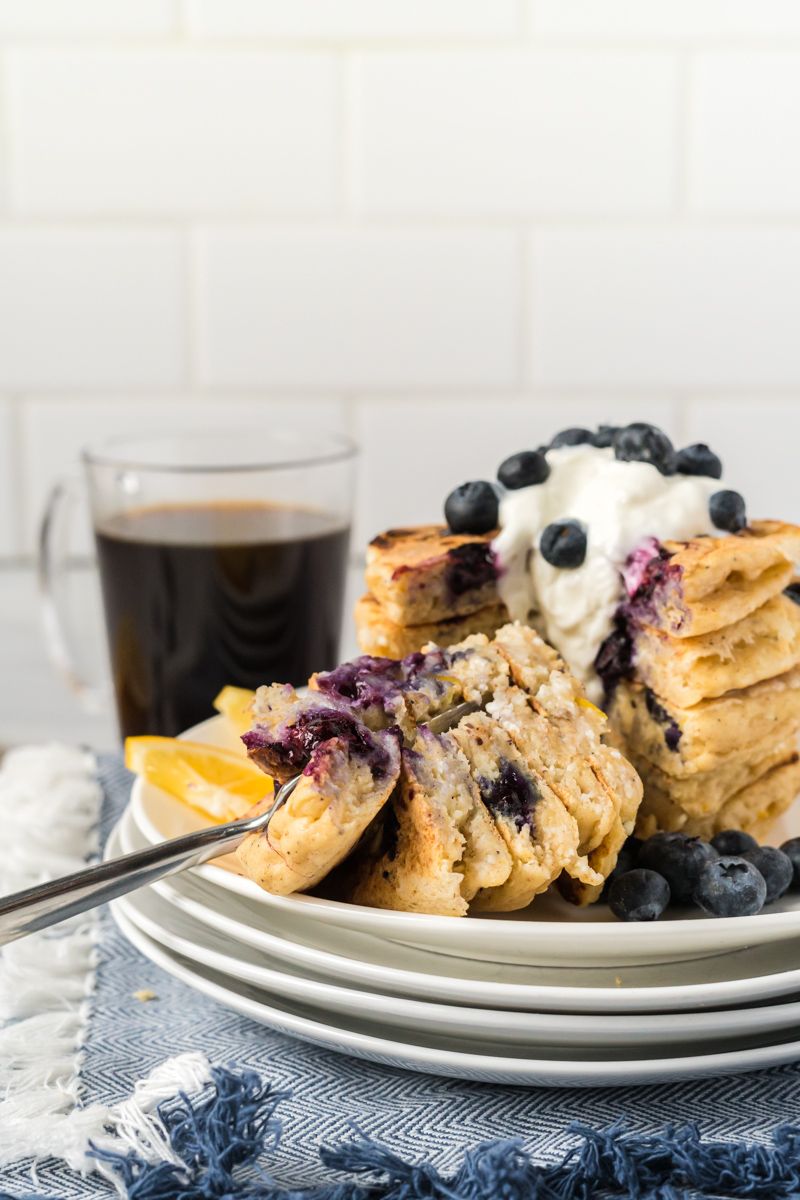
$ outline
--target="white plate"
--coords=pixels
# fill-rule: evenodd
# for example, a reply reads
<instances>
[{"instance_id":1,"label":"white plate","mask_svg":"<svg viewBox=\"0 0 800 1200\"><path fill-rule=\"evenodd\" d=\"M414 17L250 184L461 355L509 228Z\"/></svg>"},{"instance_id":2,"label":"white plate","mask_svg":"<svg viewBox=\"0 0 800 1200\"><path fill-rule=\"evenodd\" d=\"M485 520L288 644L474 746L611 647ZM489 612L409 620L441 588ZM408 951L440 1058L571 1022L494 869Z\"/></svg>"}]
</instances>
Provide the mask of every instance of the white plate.
<instances>
[{"instance_id":1,"label":"white plate","mask_svg":"<svg viewBox=\"0 0 800 1200\"><path fill-rule=\"evenodd\" d=\"M290 912L269 911L189 873L155 885L153 889L182 911L231 939L297 968L345 985L453 1004L512 1010L597 1013L634 1012L678 1012L762 1001L800 991L800 941L775 944L675 965L632 966L617 974L613 967L535 967L467 960L402 945L332 926L310 926ZM122 843L126 852L144 843L129 809L120 825Z\"/></svg>"},{"instance_id":2,"label":"white plate","mask_svg":"<svg viewBox=\"0 0 800 1200\"><path fill-rule=\"evenodd\" d=\"M339 986L286 966L277 959L226 938L186 915L147 888L118 902L118 909L149 937L188 960L196 961L234 980L246 981L277 996L347 1017L369 1014L370 1020L379 1025L393 1024L409 1032L467 1038L478 1046L487 1042L519 1046L608 1047L634 1047L659 1053L664 1045L703 1043L709 1048L739 1037L762 1035L797 1026L800 1021L800 1001L779 1005L715 1012L693 1013L689 1022L684 1014L621 1015L524 1013L434 1004Z\"/></svg>"},{"instance_id":3,"label":"white plate","mask_svg":"<svg viewBox=\"0 0 800 1200\"><path fill-rule=\"evenodd\" d=\"M343 928L467 958L498 962L574 965L601 964L620 966L636 963L673 962L800 936L800 896L790 896L756 916L722 919L705 918L694 913L663 919L656 923L620 923L603 903L579 910L555 895L540 896L529 909L503 916L458 919L369 908L305 895L273 896L236 872L210 864L196 869L198 874L270 910L293 914L311 926L324 922ZM134 783L131 802L138 826L152 843L203 827L203 818L161 790L140 779ZM230 726L224 717L215 717L191 729L183 736L216 744L230 745ZM800 832L800 812L797 808L776 834L777 841Z\"/></svg>"},{"instance_id":4,"label":"white plate","mask_svg":"<svg viewBox=\"0 0 800 1200\"><path fill-rule=\"evenodd\" d=\"M216 1001L273 1029L341 1053L392 1066L476 1081L535 1086L598 1086L643 1084L741 1072L792 1062L800 1058L800 1042L743 1046L722 1053L633 1060L615 1056L614 1060L570 1059L474 1053L469 1044L448 1038L446 1046L429 1037L414 1045L402 1030L375 1033L369 1023L355 1018L334 1019L296 1005L289 1007L280 1000L245 983L236 982L208 968L175 955L142 933L115 903L110 907L121 930L136 948L170 974Z\"/></svg>"}]
</instances>

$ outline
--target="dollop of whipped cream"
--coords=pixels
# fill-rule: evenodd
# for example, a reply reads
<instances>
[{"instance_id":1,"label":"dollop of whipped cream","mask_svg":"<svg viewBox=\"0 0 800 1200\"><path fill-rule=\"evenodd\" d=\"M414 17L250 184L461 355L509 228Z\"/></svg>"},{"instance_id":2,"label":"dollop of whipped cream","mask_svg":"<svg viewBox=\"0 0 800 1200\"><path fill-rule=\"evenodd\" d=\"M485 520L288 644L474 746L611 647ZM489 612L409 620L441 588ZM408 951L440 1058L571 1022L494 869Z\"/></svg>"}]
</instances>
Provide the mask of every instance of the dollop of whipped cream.
<instances>
[{"instance_id":1,"label":"dollop of whipped cream","mask_svg":"<svg viewBox=\"0 0 800 1200\"><path fill-rule=\"evenodd\" d=\"M615 612L625 595L624 568L629 556L645 542L687 539L701 535L719 536L709 517L709 497L722 486L718 480L700 476L662 475L651 463L618 461L613 450L581 445L547 451L550 475L546 482L506 493L500 504L500 533L492 545L501 571L498 588L513 620L529 621L563 656L574 673L584 682L589 698L597 703L602 697L602 686L593 667L597 652L612 629ZM573 569L553 567L539 552L539 540L548 523L571 518L582 523L587 533L587 553L582 565Z\"/></svg>"}]
</instances>

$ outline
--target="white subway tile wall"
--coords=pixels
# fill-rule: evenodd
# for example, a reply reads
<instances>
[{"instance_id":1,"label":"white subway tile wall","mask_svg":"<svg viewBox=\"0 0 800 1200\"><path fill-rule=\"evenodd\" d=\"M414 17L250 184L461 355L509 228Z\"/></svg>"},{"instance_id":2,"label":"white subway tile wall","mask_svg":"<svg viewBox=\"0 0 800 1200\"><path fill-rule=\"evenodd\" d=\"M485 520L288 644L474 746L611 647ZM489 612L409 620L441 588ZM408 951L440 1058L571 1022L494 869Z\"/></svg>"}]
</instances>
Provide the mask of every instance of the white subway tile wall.
<instances>
[{"instance_id":1,"label":"white subway tile wall","mask_svg":"<svg viewBox=\"0 0 800 1200\"><path fill-rule=\"evenodd\" d=\"M490 230L316 229L227 229L208 230L198 238L196 287L200 383L213 387L340 387L345 389L514 386L519 355L518 305L521 266L516 236L510 232Z\"/></svg>"},{"instance_id":2,"label":"white subway tile wall","mask_svg":"<svg viewBox=\"0 0 800 1200\"><path fill-rule=\"evenodd\" d=\"M671 54L471 49L443 55L434 50L357 55L355 66L354 149L357 201L365 213L482 217L513 217L667 213L674 200L677 156L676 58Z\"/></svg>"},{"instance_id":3,"label":"white subway tile wall","mask_svg":"<svg viewBox=\"0 0 800 1200\"><path fill-rule=\"evenodd\" d=\"M15 490L17 483L17 465L14 459L15 431L15 416L11 402L0 398L0 556L7 557L14 554L17 542Z\"/></svg>"},{"instance_id":4,"label":"white subway tile wall","mask_svg":"<svg viewBox=\"0 0 800 1200\"><path fill-rule=\"evenodd\" d=\"M800 168L792 149L800 111L800 4L791 0L245 0L0 0L0 560L31 556L44 495L84 442L131 430L229 422L268 447L269 430L288 423L345 429L364 445L354 549L385 524L438 518L445 493L464 477L491 476L504 453L538 443L559 426L641 418L661 422L678 441L703 440L717 446L754 513L800 517L794 463L800 428Z\"/></svg>"}]
</instances>

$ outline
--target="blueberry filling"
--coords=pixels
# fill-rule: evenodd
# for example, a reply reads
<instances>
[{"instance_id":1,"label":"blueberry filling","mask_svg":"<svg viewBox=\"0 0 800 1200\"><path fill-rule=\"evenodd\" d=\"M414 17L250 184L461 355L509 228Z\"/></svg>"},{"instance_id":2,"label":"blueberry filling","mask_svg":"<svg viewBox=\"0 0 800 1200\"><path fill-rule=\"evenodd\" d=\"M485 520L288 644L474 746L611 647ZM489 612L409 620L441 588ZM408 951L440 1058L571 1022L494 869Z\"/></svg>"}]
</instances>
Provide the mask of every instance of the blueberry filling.
<instances>
[{"instance_id":1,"label":"blueberry filling","mask_svg":"<svg viewBox=\"0 0 800 1200\"><path fill-rule=\"evenodd\" d=\"M624 572L625 583L629 598L624 608L627 614L641 621L657 625L661 623L661 611L670 591L679 589L683 568L671 562L672 556L656 539L649 539L634 550L627 560Z\"/></svg>"},{"instance_id":2,"label":"blueberry filling","mask_svg":"<svg viewBox=\"0 0 800 1200\"><path fill-rule=\"evenodd\" d=\"M301 711L291 725L286 726L276 735L269 734L265 729L258 727L244 734L242 740L249 750L262 748L268 751L271 757L298 771L303 771L309 764L313 768L312 758L316 749L324 742L335 739L345 744L351 754L363 758L377 778L386 774L389 766L389 755L378 739L356 719L348 714L319 706Z\"/></svg>"},{"instance_id":3,"label":"blueberry filling","mask_svg":"<svg viewBox=\"0 0 800 1200\"><path fill-rule=\"evenodd\" d=\"M329 672L319 674L316 678L317 689L324 694L350 703L357 712L375 706L386 712L391 711L391 705L408 687L413 686L424 676L431 676L444 668L445 660L443 652L422 653L417 651L402 660L364 655L343 664Z\"/></svg>"},{"instance_id":4,"label":"blueberry filling","mask_svg":"<svg viewBox=\"0 0 800 1200\"><path fill-rule=\"evenodd\" d=\"M664 726L664 739L667 746L670 751L676 752L682 736L682 731L680 727L668 711L660 704L655 695L650 689L646 688L644 693L645 703L648 713L655 722Z\"/></svg>"},{"instance_id":5,"label":"blueberry filling","mask_svg":"<svg viewBox=\"0 0 800 1200\"><path fill-rule=\"evenodd\" d=\"M603 684L606 698L611 696L619 682L631 674L633 659L633 642L628 623L624 615L619 611L615 618L614 628L601 645L594 662L595 669Z\"/></svg>"},{"instance_id":6,"label":"blueberry filling","mask_svg":"<svg viewBox=\"0 0 800 1200\"><path fill-rule=\"evenodd\" d=\"M540 794L534 782L526 776L512 763L505 759L500 759L498 775L493 779L479 777L477 781L482 799L492 813L513 821L519 831L532 824L536 805L540 798Z\"/></svg>"},{"instance_id":7,"label":"blueberry filling","mask_svg":"<svg viewBox=\"0 0 800 1200\"><path fill-rule=\"evenodd\" d=\"M445 583L452 596L457 597L470 590L479 588L495 580L498 574L494 553L488 543L476 542L455 547L448 552L448 562L445 573Z\"/></svg>"}]
</instances>

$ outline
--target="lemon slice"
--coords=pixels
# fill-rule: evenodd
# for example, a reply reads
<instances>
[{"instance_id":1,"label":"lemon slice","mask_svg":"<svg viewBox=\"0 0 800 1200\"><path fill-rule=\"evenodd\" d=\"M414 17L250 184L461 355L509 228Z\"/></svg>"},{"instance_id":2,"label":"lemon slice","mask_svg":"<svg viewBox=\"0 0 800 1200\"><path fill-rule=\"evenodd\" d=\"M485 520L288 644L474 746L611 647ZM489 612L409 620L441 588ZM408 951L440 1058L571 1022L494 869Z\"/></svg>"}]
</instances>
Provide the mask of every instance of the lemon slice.
<instances>
[{"instance_id":1,"label":"lemon slice","mask_svg":"<svg viewBox=\"0 0 800 1200\"><path fill-rule=\"evenodd\" d=\"M274 790L272 779L261 771L242 753L200 743L154 736L128 737L125 743L125 764L129 769L214 821L222 822L240 817Z\"/></svg>"},{"instance_id":2,"label":"lemon slice","mask_svg":"<svg viewBox=\"0 0 800 1200\"><path fill-rule=\"evenodd\" d=\"M226 716L232 723L237 733L241 734L250 729L253 721L251 707L256 693L248 689L231 686L226 686L219 693L213 703L216 710Z\"/></svg>"}]
</instances>

